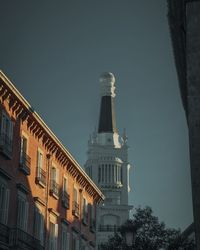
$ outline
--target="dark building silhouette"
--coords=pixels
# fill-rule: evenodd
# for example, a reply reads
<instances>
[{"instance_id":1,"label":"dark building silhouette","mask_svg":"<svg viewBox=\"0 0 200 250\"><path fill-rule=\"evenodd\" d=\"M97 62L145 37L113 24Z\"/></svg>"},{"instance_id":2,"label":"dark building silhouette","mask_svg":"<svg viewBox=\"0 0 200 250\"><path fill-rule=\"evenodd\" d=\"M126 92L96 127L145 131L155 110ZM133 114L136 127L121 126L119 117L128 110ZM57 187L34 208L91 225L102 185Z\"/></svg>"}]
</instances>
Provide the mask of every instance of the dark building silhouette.
<instances>
[{"instance_id":1,"label":"dark building silhouette","mask_svg":"<svg viewBox=\"0 0 200 250\"><path fill-rule=\"evenodd\" d=\"M200 250L200 0L168 0L168 9L169 11L168 16L171 35L176 67L178 76L180 89L182 100L186 115L188 126L189 136L190 158L191 172L192 194L193 205L194 225L195 235L197 246L197 250Z\"/></svg>"}]
</instances>

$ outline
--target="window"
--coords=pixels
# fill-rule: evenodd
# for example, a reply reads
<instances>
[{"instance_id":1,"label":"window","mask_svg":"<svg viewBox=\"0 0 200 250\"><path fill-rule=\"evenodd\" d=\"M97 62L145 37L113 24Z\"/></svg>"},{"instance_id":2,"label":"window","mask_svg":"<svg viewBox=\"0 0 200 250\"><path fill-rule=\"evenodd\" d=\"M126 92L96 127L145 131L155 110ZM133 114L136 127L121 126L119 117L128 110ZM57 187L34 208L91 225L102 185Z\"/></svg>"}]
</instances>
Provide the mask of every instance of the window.
<instances>
[{"instance_id":1,"label":"window","mask_svg":"<svg viewBox=\"0 0 200 250\"><path fill-rule=\"evenodd\" d=\"M38 149L37 154L37 174L36 179L37 183L41 185L43 187L47 186L46 185L46 173L43 168L43 152L42 154L41 150Z\"/></svg>"},{"instance_id":2,"label":"window","mask_svg":"<svg viewBox=\"0 0 200 250\"><path fill-rule=\"evenodd\" d=\"M82 215L83 223L86 224L88 223L88 204L87 200L83 197L82 206Z\"/></svg>"},{"instance_id":3,"label":"window","mask_svg":"<svg viewBox=\"0 0 200 250\"><path fill-rule=\"evenodd\" d=\"M27 229L28 219L28 214L29 204L27 200L27 198L25 194L19 191L18 192L18 203L17 210L18 208L17 215L17 227L24 231L28 230Z\"/></svg>"},{"instance_id":4,"label":"window","mask_svg":"<svg viewBox=\"0 0 200 250\"><path fill-rule=\"evenodd\" d=\"M21 144L20 159L21 163L23 161L23 157L24 153L27 154L27 147L28 141L26 137L22 135L21 140Z\"/></svg>"},{"instance_id":5,"label":"window","mask_svg":"<svg viewBox=\"0 0 200 250\"><path fill-rule=\"evenodd\" d=\"M7 187L6 183L4 183L4 182L0 177L0 223L5 224L7 224L8 217L9 205L10 190Z\"/></svg>"},{"instance_id":6,"label":"window","mask_svg":"<svg viewBox=\"0 0 200 250\"><path fill-rule=\"evenodd\" d=\"M58 198L59 194L59 183L58 185L59 179L59 173L58 169L54 166L52 166L51 171L51 182L50 193L56 198Z\"/></svg>"},{"instance_id":7,"label":"window","mask_svg":"<svg viewBox=\"0 0 200 250\"><path fill-rule=\"evenodd\" d=\"M10 117L4 112L2 112L1 122L0 133L0 142L1 152L8 157L11 158L12 154L12 148L13 130L13 123Z\"/></svg>"},{"instance_id":8,"label":"window","mask_svg":"<svg viewBox=\"0 0 200 250\"><path fill-rule=\"evenodd\" d=\"M69 209L69 195L67 191L68 189L68 181L66 177L64 177L63 180L63 184L62 199L62 203L65 208Z\"/></svg>"},{"instance_id":9,"label":"window","mask_svg":"<svg viewBox=\"0 0 200 250\"><path fill-rule=\"evenodd\" d=\"M95 214L95 205L89 204L88 207L89 212L90 224L90 230L91 232L95 232L96 227Z\"/></svg>"},{"instance_id":10,"label":"window","mask_svg":"<svg viewBox=\"0 0 200 250\"><path fill-rule=\"evenodd\" d=\"M34 220L34 232L35 238L39 240L41 244L42 246L44 242L44 216L41 211L38 207L35 207Z\"/></svg>"},{"instance_id":11,"label":"window","mask_svg":"<svg viewBox=\"0 0 200 250\"><path fill-rule=\"evenodd\" d=\"M73 203L72 214L77 217L79 216L79 210L78 197L78 193L76 188L74 186L73 195Z\"/></svg>"},{"instance_id":12,"label":"window","mask_svg":"<svg viewBox=\"0 0 200 250\"><path fill-rule=\"evenodd\" d=\"M49 250L57 250L57 246L58 230L58 224L55 224L50 221L49 228Z\"/></svg>"},{"instance_id":13,"label":"window","mask_svg":"<svg viewBox=\"0 0 200 250\"><path fill-rule=\"evenodd\" d=\"M104 182L104 164L102 164L102 182Z\"/></svg>"},{"instance_id":14,"label":"window","mask_svg":"<svg viewBox=\"0 0 200 250\"><path fill-rule=\"evenodd\" d=\"M42 151L41 153L38 149L37 156L37 167L40 169L42 169L43 165L43 156Z\"/></svg>"},{"instance_id":15,"label":"window","mask_svg":"<svg viewBox=\"0 0 200 250\"><path fill-rule=\"evenodd\" d=\"M77 236L74 232L72 235L72 250L79 250L80 248L80 242L78 236L78 234Z\"/></svg>"},{"instance_id":16,"label":"window","mask_svg":"<svg viewBox=\"0 0 200 250\"><path fill-rule=\"evenodd\" d=\"M109 163L109 174L108 172L109 178L109 184L111 181L111 165Z\"/></svg>"},{"instance_id":17,"label":"window","mask_svg":"<svg viewBox=\"0 0 200 250\"><path fill-rule=\"evenodd\" d=\"M98 170L98 183L102 182L101 181L101 167L99 165Z\"/></svg>"},{"instance_id":18,"label":"window","mask_svg":"<svg viewBox=\"0 0 200 250\"><path fill-rule=\"evenodd\" d=\"M108 181L108 177L107 179L108 175L108 171L107 164L105 164L105 183L109 182Z\"/></svg>"},{"instance_id":19,"label":"window","mask_svg":"<svg viewBox=\"0 0 200 250\"><path fill-rule=\"evenodd\" d=\"M67 178L65 176L63 179L63 192L66 192L67 194L68 187Z\"/></svg>"},{"instance_id":20,"label":"window","mask_svg":"<svg viewBox=\"0 0 200 250\"><path fill-rule=\"evenodd\" d=\"M28 142L27 138L23 135L22 134L21 140L20 157L20 168L25 174L30 175L30 158L27 153L28 147Z\"/></svg>"},{"instance_id":21,"label":"window","mask_svg":"<svg viewBox=\"0 0 200 250\"><path fill-rule=\"evenodd\" d=\"M67 230L67 226L64 224L62 224L62 229L61 244L61 250L70 250L69 247L70 234L69 234Z\"/></svg>"}]
</instances>

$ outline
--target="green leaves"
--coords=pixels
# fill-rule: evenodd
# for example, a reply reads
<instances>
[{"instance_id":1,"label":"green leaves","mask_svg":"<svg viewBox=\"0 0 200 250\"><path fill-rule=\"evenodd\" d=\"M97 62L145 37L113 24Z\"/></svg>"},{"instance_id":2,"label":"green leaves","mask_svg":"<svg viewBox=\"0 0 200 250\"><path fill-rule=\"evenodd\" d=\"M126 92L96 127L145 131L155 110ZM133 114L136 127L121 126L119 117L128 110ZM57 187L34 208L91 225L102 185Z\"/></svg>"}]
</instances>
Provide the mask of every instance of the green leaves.
<instances>
[{"instance_id":1,"label":"green leaves","mask_svg":"<svg viewBox=\"0 0 200 250\"><path fill-rule=\"evenodd\" d=\"M117 233L112 237L109 240L106 244L102 244L102 249L107 250L119 250L123 249L124 250L128 249L126 246L124 238L125 232L130 231L135 232L135 237L134 250L158 250L161 248L168 250L177 250L181 249L188 250L194 250L194 243L193 239L185 239L181 234L180 230L173 229L169 228L166 228L165 223L159 221L158 217L154 216L151 208L147 206L147 207L143 208L139 207L137 208L132 220L129 220L122 225L118 233Z\"/></svg>"}]
</instances>

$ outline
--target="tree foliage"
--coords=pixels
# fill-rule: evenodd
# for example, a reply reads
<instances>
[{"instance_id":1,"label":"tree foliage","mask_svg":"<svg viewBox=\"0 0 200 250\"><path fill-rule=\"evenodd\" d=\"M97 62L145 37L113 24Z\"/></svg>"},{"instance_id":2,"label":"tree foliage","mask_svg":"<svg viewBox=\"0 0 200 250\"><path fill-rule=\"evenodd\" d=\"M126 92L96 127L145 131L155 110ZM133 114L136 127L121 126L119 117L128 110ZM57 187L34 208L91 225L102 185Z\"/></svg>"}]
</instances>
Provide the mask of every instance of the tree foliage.
<instances>
[{"instance_id":1,"label":"tree foliage","mask_svg":"<svg viewBox=\"0 0 200 250\"><path fill-rule=\"evenodd\" d=\"M128 221L123 225L121 226L120 231L116 232L114 236L109 239L107 243L102 244L102 249L107 250L118 250L124 249L122 250L131 249L126 247L123 236L128 226L130 231L131 225L134 232L135 230L135 237L134 250L158 250L162 248L169 250L177 250L181 249L190 250L194 250L194 242L191 240L187 240L182 237L180 230L173 229L167 228L163 222L159 222L158 217L154 216L151 207L140 208L140 207L136 209L136 213L133 215L133 219Z\"/></svg>"}]
</instances>

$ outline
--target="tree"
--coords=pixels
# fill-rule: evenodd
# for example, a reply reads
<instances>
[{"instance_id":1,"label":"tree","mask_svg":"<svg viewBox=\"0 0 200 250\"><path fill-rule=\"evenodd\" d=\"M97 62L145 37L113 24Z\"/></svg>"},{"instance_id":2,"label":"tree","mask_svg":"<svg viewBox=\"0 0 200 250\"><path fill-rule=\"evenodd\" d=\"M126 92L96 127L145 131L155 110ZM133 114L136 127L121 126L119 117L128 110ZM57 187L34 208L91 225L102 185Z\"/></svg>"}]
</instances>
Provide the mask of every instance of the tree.
<instances>
[{"instance_id":1,"label":"tree","mask_svg":"<svg viewBox=\"0 0 200 250\"><path fill-rule=\"evenodd\" d=\"M107 250L116 250L120 249L127 250L126 245L124 241L124 237L122 237L127 229L127 226L132 227L135 232L135 238L134 249L139 250L157 250L163 248L169 250L176 250L181 249L190 250L194 250L194 242L182 238L180 230L166 228L165 224L163 222L159 222L158 217L154 216L151 207L139 208L141 207L137 208L132 220L128 220L124 225L122 225L119 231L115 233L115 235L109 239L107 243L102 244L102 249Z\"/></svg>"}]
</instances>

